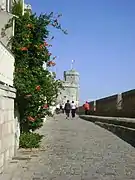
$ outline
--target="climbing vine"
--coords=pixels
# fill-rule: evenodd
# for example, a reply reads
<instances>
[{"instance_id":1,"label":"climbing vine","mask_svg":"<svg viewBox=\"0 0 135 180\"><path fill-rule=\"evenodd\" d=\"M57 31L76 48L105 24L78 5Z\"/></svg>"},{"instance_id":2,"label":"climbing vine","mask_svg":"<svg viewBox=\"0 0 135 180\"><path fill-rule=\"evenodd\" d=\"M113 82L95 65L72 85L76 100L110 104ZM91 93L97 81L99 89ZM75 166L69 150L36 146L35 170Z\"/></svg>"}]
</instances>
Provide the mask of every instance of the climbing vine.
<instances>
[{"instance_id":1,"label":"climbing vine","mask_svg":"<svg viewBox=\"0 0 135 180\"><path fill-rule=\"evenodd\" d=\"M43 119L48 112L48 107L57 99L59 89L63 86L60 80L56 80L54 76L49 72L48 68L56 65L55 59L49 51L49 47L51 47L51 44L49 44L50 40L55 37L50 37L50 34L48 28L50 25L60 30L66 34L66 31L64 31L59 23L59 19L61 15L57 15L55 18L53 13L47 14L41 14L39 17L35 14L29 14L27 11L23 16L21 12L20 14L19 8L21 7L20 1L14 4L13 9L13 13L19 17L15 17L15 35L11 38L10 42L12 45L12 51L15 56L15 64L14 81L14 85L17 90L16 103L18 107L20 115L21 132L29 132L30 129L34 130L38 128L42 125ZM11 20L6 26L5 29L10 27ZM47 65L47 69L42 68L45 62Z\"/></svg>"}]
</instances>

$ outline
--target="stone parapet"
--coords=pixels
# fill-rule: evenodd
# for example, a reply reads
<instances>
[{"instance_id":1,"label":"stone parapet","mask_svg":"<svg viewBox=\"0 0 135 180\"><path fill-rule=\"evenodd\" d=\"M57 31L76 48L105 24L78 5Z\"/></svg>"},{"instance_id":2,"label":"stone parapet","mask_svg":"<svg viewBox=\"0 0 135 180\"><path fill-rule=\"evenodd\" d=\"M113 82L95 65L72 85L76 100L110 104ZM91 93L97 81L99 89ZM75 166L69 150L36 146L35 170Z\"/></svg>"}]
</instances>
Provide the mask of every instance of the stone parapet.
<instances>
[{"instance_id":1,"label":"stone parapet","mask_svg":"<svg viewBox=\"0 0 135 180\"><path fill-rule=\"evenodd\" d=\"M100 126L110 131L121 138L122 139L130 144L135 147L135 118L129 118L113 117L109 117L97 116L85 115L81 115L80 117L85 120L95 123L95 124Z\"/></svg>"}]
</instances>

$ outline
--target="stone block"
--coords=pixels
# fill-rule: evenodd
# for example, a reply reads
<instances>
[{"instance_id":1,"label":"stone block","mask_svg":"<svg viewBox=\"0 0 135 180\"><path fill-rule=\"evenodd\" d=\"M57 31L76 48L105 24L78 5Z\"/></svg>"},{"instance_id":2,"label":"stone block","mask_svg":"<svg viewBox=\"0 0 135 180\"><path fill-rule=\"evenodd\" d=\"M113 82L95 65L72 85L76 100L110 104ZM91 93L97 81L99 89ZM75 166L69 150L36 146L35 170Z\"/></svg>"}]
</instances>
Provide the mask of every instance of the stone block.
<instances>
[{"instance_id":1,"label":"stone block","mask_svg":"<svg viewBox=\"0 0 135 180\"><path fill-rule=\"evenodd\" d=\"M5 97L3 97L2 105L4 110L7 110L7 98Z\"/></svg>"},{"instance_id":2,"label":"stone block","mask_svg":"<svg viewBox=\"0 0 135 180\"><path fill-rule=\"evenodd\" d=\"M13 157L14 153L14 146L11 146L9 149L9 157Z\"/></svg>"},{"instance_id":3,"label":"stone block","mask_svg":"<svg viewBox=\"0 0 135 180\"><path fill-rule=\"evenodd\" d=\"M5 108L6 110L10 110L11 108L10 103L11 105L11 101L12 99L6 97L5 100L6 107Z\"/></svg>"},{"instance_id":4,"label":"stone block","mask_svg":"<svg viewBox=\"0 0 135 180\"><path fill-rule=\"evenodd\" d=\"M7 87L3 86L1 87L0 85L0 172L2 172L4 167L10 158L14 156L15 148L15 136L16 128L17 128L15 124L16 124L15 120L14 119L14 102L15 92L10 91L10 87L9 90Z\"/></svg>"},{"instance_id":5,"label":"stone block","mask_svg":"<svg viewBox=\"0 0 135 180\"><path fill-rule=\"evenodd\" d=\"M0 141L2 138L2 125L0 123Z\"/></svg>"},{"instance_id":6,"label":"stone block","mask_svg":"<svg viewBox=\"0 0 135 180\"><path fill-rule=\"evenodd\" d=\"M7 122L8 122L8 111L4 110L4 123Z\"/></svg>"},{"instance_id":7,"label":"stone block","mask_svg":"<svg viewBox=\"0 0 135 180\"><path fill-rule=\"evenodd\" d=\"M5 152L6 148L8 148L9 145L7 143L7 137L2 137L1 142L2 146L1 151L2 153Z\"/></svg>"},{"instance_id":8,"label":"stone block","mask_svg":"<svg viewBox=\"0 0 135 180\"><path fill-rule=\"evenodd\" d=\"M10 134L2 138L2 149L1 147L2 152L6 151L8 149L12 146L14 146L15 142L15 139L14 134Z\"/></svg>"},{"instance_id":9,"label":"stone block","mask_svg":"<svg viewBox=\"0 0 135 180\"><path fill-rule=\"evenodd\" d=\"M5 108L5 103L4 99L6 98L2 97L1 96L1 101L0 106L2 107L0 107L3 111Z\"/></svg>"},{"instance_id":10,"label":"stone block","mask_svg":"<svg viewBox=\"0 0 135 180\"><path fill-rule=\"evenodd\" d=\"M2 124L1 123L1 128L2 130L1 129L2 135L2 137L6 136L10 134L12 134L12 121L8 121L6 124L6 122Z\"/></svg>"},{"instance_id":11,"label":"stone block","mask_svg":"<svg viewBox=\"0 0 135 180\"><path fill-rule=\"evenodd\" d=\"M0 124L3 124L4 122L4 114L5 114L4 110L0 110Z\"/></svg>"},{"instance_id":12,"label":"stone block","mask_svg":"<svg viewBox=\"0 0 135 180\"><path fill-rule=\"evenodd\" d=\"M6 124L5 123L1 124L1 126L2 138L6 136L6 130L5 132L6 128Z\"/></svg>"},{"instance_id":13,"label":"stone block","mask_svg":"<svg viewBox=\"0 0 135 180\"><path fill-rule=\"evenodd\" d=\"M4 90L2 89L0 89L0 96L2 96L3 98L4 94Z\"/></svg>"},{"instance_id":14,"label":"stone block","mask_svg":"<svg viewBox=\"0 0 135 180\"><path fill-rule=\"evenodd\" d=\"M2 146L2 142L0 138L0 154L1 152Z\"/></svg>"},{"instance_id":15,"label":"stone block","mask_svg":"<svg viewBox=\"0 0 135 180\"><path fill-rule=\"evenodd\" d=\"M14 110L9 110L7 111L8 117L8 121L14 120Z\"/></svg>"},{"instance_id":16,"label":"stone block","mask_svg":"<svg viewBox=\"0 0 135 180\"><path fill-rule=\"evenodd\" d=\"M12 131L11 127L12 129L12 121L8 121L6 124L7 134L12 134L11 129Z\"/></svg>"},{"instance_id":17,"label":"stone block","mask_svg":"<svg viewBox=\"0 0 135 180\"><path fill-rule=\"evenodd\" d=\"M6 164L6 163L9 159L10 155L9 150L8 148L4 153L4 164Z\"/></svg>"},{"instance_id":18,"label":"stone block","mask_svg":"<svg viewBox=\"0 0 135 180\"><path fill-rule=\"evenodd\" d=\"M9 124L10 132L12 135L14 133L15 135L16 130L15 121L11 120L13 121L10 121L10 126Z\"/></svg>"},{"instance_id":19,"label":"stone block","mask_svg":"<svg viewBox=\"0 0 135 180\"><path fill-rule=\"evenodd\" d=\"M0 156L0 168L3 167L4 163L4 153L1 153Z\"/></svg>"},{"instance_id":20,"label":"stone block","mask_svg":"<svg viewBox=\"0 0 135 180\"><path fill-rule=\"evenodd\" d=\"M9 99L8 97L7 101L8 99L8 109L10 110L14 110L14 99Z\"/></svg>"},{"instance_id":21,"label":"stone block","mask_svg":"<svg viewBox=\"0 0 135 180\"><path fill-rule=\"evenodd\" d=\"M1 100L2 98L1 93L0 96L0 111L2 108L2 104Z\"/></svg>"}]
</instances>

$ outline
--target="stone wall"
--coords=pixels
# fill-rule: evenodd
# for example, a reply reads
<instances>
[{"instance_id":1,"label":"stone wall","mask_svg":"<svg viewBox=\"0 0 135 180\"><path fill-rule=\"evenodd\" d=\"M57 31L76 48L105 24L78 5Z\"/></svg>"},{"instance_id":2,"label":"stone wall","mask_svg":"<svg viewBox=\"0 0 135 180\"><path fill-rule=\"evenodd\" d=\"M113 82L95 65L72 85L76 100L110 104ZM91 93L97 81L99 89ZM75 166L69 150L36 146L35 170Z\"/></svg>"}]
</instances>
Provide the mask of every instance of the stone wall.
<instances>
[{"instance_id":1,"label":"stone wall","mask_svg":"<svg viewBox=\"0 0 135 180\"><path fill-rule=\"evenodd\" d=\"M5 31L4 30L6 24L8 24L9 20L12 19L13 15L5 11L0 11L0 40L6 47L10 39L14 34L14 29L13 31L14 28L14 21L12 21L13 25L13 26L12 26Z\"/></svg>"},{"instance_id":2,"label":"stone wall","mask_svg":"<svg viewBox=\"0 0 135 180\"><path fill-rule=\"evenodd\" d=\"M16 96L16 91L13 87L13 83L14 63L15 61L14 56L9 49L10 49L11 46L7 46L9 41L14 34L14 20L11 21L11 27L4 31L5 26L13 16L13 15L9 13L11 8L11 0L7 1L10 3L6 4L8 2L5 0L0 0L0 173L2 172L8 161L9 160L15 155L17 150L19 146L20 126L19 125L19 115L18 111L15 107L14 102L14 100Z\"/></svg>"},{"instance_id":3,"label":"stone wall","mask_svg":"<svg viewBox=\"0 0 135 180\"><path fill-rule=\"evenodd\" d=\"M89 103L91 108L89 112L89 114L94 115L102 116L123 117L135 117L135 89L128 91L118 94L111 96L106 97L101 99L96 100L95 107L95 111L94 108L94 101L90 102ZM78 113L80 114L84 114L84 110L82 106L80 106L79 109Z\"/></svg>"},{"instance_id":4,"label":"stone wall","mask_svg":"<svg viewBox=\"0 0 135 180\"><path fill-rule=\"evenodd\" d=\"M19 146L19 138L20 134L19 119L19 115L17 110L14 105L14 100L16 96L16 91L13 87L13 82L14 62L14 57L12 53L8 50L4 44L0 41L0 173L6 165L8 161L9 160L14 156Z\"/></svg>"},{"instance_id":5,"label":"stone wall","mask_svg":"<svg viewBox=\"0 0 135 180\"><path fill-rule=\"evenodd\" d=\"M106 129L110 131L128 143L135 147L135 118L128 118L112 117L95 116L87 115L81 115L80 117L85 120L95 123L97 125L101 126L101 127Z\"/></svg>"},{"instance_id":6,"label":"stone wall","mask_svg":"<svg viewBox=\"0 0 135 180\"><path fill-rule=\"evenodd\" d=\"M99 113L103 111L105 112L112 111L116 110L117 96L118 95L114 95L112 96L111 96L97 100L96 103L96 111L100 112Z\"/></svg>"},{"instance_id":7,"label":"stone wall","mask_svg":"<svg viewBox=\"0 0 135 180\"><path fill-rule=\"evenodd\" d=\"M123 93L122 94L122 106L123 110L134 111L135 111L135 90L134 89Z\"/></svg>"},{"instance_id":8,"label":"stone wall","mask_svg":"<svg viewBox=\"0 0 135 180\"><path fill-rule=\"evenodd\" d=\"M15 155L17 148L18 150L19 145L18 141L19 137L19 129L18 116L17 114L15 118L14 109L14 101L16 94L16 93L15 89L7 86L1 85L0 86L0 171L1 173L3 169L6 164L10 158L11 158Z\"/></svg>"}]
</instances>

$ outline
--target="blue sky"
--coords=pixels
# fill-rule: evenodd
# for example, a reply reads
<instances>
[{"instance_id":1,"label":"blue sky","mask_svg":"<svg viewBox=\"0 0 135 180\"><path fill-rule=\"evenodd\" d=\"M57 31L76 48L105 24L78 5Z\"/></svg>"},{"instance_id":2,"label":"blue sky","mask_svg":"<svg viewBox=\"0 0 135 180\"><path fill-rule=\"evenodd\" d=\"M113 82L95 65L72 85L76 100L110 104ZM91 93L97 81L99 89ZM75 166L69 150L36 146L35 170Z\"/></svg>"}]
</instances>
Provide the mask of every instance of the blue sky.
<instances>
[{"instance_id":1,"label":"blue sky","mask_svg":"<svg viewBox=\"0 0 135 180\"><path fill-rule=\"evenodd\" d=\"M124 91L132 89L135 87L135 17L135 0L73 0L63 1L65 0L40 0L36 1L32 0L28 0L26 1L32 5L32 10L38 14L42 12L49 12L62 13L61 23L63 27L68 30L68 35L63 34L57 30L52 30L55 38L52 42L52 52L54 56L58 56L56 61L57 65L54 69L57 73L58 78L62 78L64 70L70 69L71 60L74 59L75 61L75 68L80 74L80 101L82 102L86 100L96 99L107 96Z\"/></svg>"}]
</instances>

